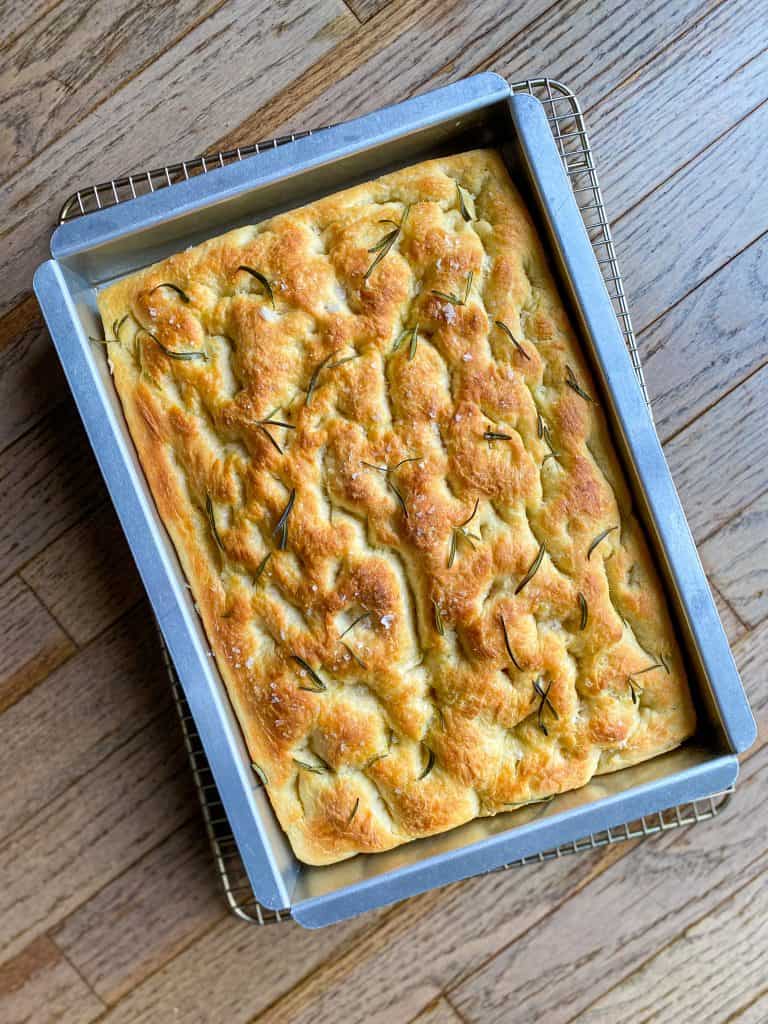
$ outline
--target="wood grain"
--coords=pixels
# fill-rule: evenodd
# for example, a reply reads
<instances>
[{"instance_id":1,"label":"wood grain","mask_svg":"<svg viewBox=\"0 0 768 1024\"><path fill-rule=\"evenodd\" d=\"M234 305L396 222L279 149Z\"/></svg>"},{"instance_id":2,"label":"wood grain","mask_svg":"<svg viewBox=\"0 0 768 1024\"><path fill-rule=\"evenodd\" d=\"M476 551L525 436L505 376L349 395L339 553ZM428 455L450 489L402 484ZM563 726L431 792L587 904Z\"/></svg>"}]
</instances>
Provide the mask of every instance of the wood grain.
<instances>
[{"instance_id":1,"label":"wood grain","mask_svg":"<svg viewBox=\"0 0 768 1024\"><path fill-rule=\"evenodd\" d=\"M422 1011L417 1017L413 1018L412 1024L461 1024L461 1019L454 1010L445 998L441 997L436 1001Z\"/></svg>"},{"instance_id":2,"label":"wood grain","mask_svg":"<svg viewBox=\"0 0 768 1024\"><path fill-rule=\"evenodd\" d=\"M76 782L99 770L98 766L159 714L169 719L171 709L169 688L152 620L143 607L120 622L101 639L63 665L21 701L0 716L0 842L48 807L56 808L58 799Z\"/></svg>"},{"instance_id":3,"label":"wood grain","mask_svg":"<svg viewBox=\"0 0 768 1024\"><path fill-rule=\"evenodd\" d=\"M49 938L42 936L9 961L0 966L0 1019L11 1024L54 1024L87 1024L97 1018L103 1009L103 1005L87 986Z\"/></svg>"},{"instance_id":4,"label":"wood grain","mask_svg":"<svg viewBox=\"0 0 768 1024\"><path fill-rule=\"evenodd\" d=\"M754 440L765 436L768 429L768 367L764 367L665 445L665 453L684 506L688 522L697 541L702 542L749 504L768 487L768 460L760 456Z\"/></svg>"},{"instance_id":5,"label":"wood grain","mask_svg":"<svg viewBox=\"0 0 768 1024\"><path fill-rule=\"evenodd\" d=\"M108 1004L113 1003L148 976L158 970L191 942L226 916L226 910L214 871L211 852L201 816L193 813L192 818L89 899L52 933L56 943L93 990Z\"/></svg>"},{"instance_id":6,"label":"wood grain","mask_svg":"<svg viewBox=\"0 0 768 1024\"><path fill-rule=\"evenodd\" d=\"M762 325L768 320L768 234L764 234L638 335L639 348L652 400L656 425L661 437L666 440L708 409L725 393L734 389L764 363L768 354L764 345Z\"/></svg>"},{"instance_id":7,"label":"wood grain","mask_svg":"<svg viewBox=\"0 0 768 1024\"><path fill-rule=\"evenodd\" d=\"M352 11L361 23L365 23L386 7L390 0L345 0L346 4Z\"/></svg>"},{"instance_id":8,"label":"wood grain","mask_svg":"<svg viewBox=\"0 0 768 1024\"><path fill-rule=\"evenodd\" d=\"M716 587L712 585L712 581L710 580L711 589L714 597L719 616L724 627L731 647L747 632L748 628L737 616L734 611Z\"/></svg>"},{"instance_id":9,"label":"wood grain","mask_svg":"<svg viewBox=\"0 0 768 1024\"><path fill-rule=\"evenodd\" d=\"M3 655L0 671L0 715L75 652L75 645L22 580L13 577L0 587L0 645Z\"/></svg>"},{"instance_id":10,"label":"wood grain","mask_svg":"<svg viewBox=\"0 0 768 1024\"><path fill-rule=\"evenodd\" d=\"M68 530L21 570L21 576L79 645L83 645L111 625L143 597L143 589L123 533L111 504L102 503L85 519ZM143 615L151 615L149 609L145 607Z\"/></svg>"},{"instance_id":11,"label":"wood grain","mask_svg":"<svg viewBox=\"0 0 768 1024\"><path fill-rule=\"evenodd\" d=\"M645 841L542 921L456 988L449 987L450 998L466 1021L487 1024L545 1019L550 1024L569 1021L619 978L637 966L736 890L764 853L765 832L760 810L768 774L768 752L765 748L746 763L739 788L738 809L730 808L717 823Z\"/></svg>"},{"instance_id":12,"label":"wood grain","mask_svg":"<svg viewBox=\"0 0 768 1024\"><path fill-rule=\"evenodd\" d=\"M4 283L0 313L13 306L28 288L34 267L45 257L51 223L64 193L82 184L111 177L125 171L165 162L181 154L203 149L215 132L223 132L237 123L237 111L265 101L358 24L341 0L322 0L308 5L299 0L283 0L278 6L267 1L234 0L220 8L110 96L90 115L75 125L7 181L1 206L3 253L1 264Z\"/></svg>"},{"instance_id":13,"label":"wood grain","mask_svg":"<svg viewBox=\"0 0 768 1024\"><path fill-rule=\"evenodd\" d=\"M31 941L58 923L198 812L187 760L179 736L171 731L167 710L63 791L56 799L25 817L24 825L0 846L0 961L13 956Z\"/></svg>"},{"instance_id":14,"label":"wood grain","mask_svg":"<svg viewBox=\"0 0 768 1024\"><path fill-rule=\"evenodd\" d=\"M768 742L768 691L766 667L768 663L768 620L752 631L735 645L733 653L753 711L757 721L759 733L758 746Z\"/></svg>"},{"instance_id":15,"label":"wood grain","mask_svg":"<svg viewBox=\"0 0 768 1024\"><path fill-rule=\"evenodd\" d=\"M350 1024L388 1024L393 1020L408 1020L453 980L479 968L493 951L519 939L527 930L538 926L561 902L630 851L625 844L596 853L490 875L413 899L396 909L376 930L369 931L344 955L324 967L258 1019L265 1024L308 1024L337 1015Z\"/></svg>"},{"instance_id":16,"label":"wood grain","mask_svg":"<svg viewBox=\"0 0 768 1024\"><path fill-rule=\"evenodd\" d=\"M0 110L0 150L7 156L0 170L0 182L41 152L56 138L98 106L126 80L176 42L220 5L221 0L209 0L204 5L193 0L173 0L159 4L144 0L69 0L48 10L5 50L0 70L0 94L5 98Z\"/></svg>"},{"instance_id":17,"label":"wood grain","mask_svg":"<svg viewBox=\"0 0 768 1024\"><path fill-rule=\"evenodd\" d=\"M765 492L706 542L700 552L705 569L742 619L751 627L758 625L768 614L768 548L765 543L768 532L768 492Z\"/></svg>"},{"instance_id":18,"label":"wood grain","mask_svg":"<svg viewBox=\"0 0 768 1024\"><path fill-rule=\"evenodd\" d=\"M68 401L52 411L0 455L0 506L3 510L0 526L0 578L6 578L31 559L104 500L105 490L73 404Z\"/></svg>"},{"instance_id":19,"label":"wood grain","mask_svg":"<svg viewBox=\"0 0 768 1024\"><path fill-rule=\"evenodd\" d=\"M679 935L638 970L613 988L602 998L572 1020L576 1024L610 1024L631 1016L661 1024L671 1024L695 1018L701 1024L722 1024L751 1002L753 992L765 984L765 955L768 948L768 854L764 853L745 884ZM724 947L729 951L725 962L721 954Z\"/></svg>"}]
</instances>

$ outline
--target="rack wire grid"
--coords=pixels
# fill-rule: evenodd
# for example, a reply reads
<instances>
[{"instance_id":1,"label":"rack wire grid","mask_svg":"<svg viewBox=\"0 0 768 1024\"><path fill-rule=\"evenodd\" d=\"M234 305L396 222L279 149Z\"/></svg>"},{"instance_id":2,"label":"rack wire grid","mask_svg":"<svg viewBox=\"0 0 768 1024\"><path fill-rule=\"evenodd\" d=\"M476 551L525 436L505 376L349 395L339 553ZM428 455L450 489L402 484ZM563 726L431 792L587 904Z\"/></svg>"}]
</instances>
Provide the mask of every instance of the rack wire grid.
<instances>
[{"instance_id":1,"label":"rack wire grid","mask_svg":"<svg viewBox=\"0 0 768 1024\"><path fill-rule=\"evenodd\" d=\"M628 309L624 287L581 107L573 91L556 80L544 77L512 83L512 92L526 92L541 101L586 227L627 345L645 400L651 405ZM290 910L274 911L262 907L255 899L198 733L162 636L161 645L219 881L229 908L237 917L260 926L290 919ZM57 220L62 223L132 199L311 135L320 127L198 157L114 179L78 190L64 202ZM734 790L730 789L704 799L686 803L510 863L498 871L544 862L634 839L640 839L713 819L725 808Z\"/></svg>"}]
</instances>

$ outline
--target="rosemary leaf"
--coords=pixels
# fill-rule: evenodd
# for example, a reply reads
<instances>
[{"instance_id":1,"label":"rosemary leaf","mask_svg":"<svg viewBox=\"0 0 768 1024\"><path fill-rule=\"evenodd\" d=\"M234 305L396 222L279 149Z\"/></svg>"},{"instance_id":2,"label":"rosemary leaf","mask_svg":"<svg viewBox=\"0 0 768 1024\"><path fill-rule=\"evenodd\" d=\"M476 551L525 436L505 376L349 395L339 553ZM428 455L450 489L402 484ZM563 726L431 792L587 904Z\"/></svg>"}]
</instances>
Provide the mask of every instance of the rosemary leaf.
<instances>
[{"instance_id":1,"label":"rosemary leaf","mask_svg":"<svg viewBox=\"0 0 768 1024\"><path fill-rule=\"evenodd\" d=\"M435 755L433 751L425 747L428 755L426 765L418 777L419 781L424 779L431 772L435 762Z\"/></svg>"},{"instance_id":2,"label":"rosemary leaf","mask_svg":"<svg viewBox=\"0 0 768 1024\"><path fill-rule=\"evenodd\" d=\"M345 648L354 660L362 669L367 671L367 666L357 654L351 646L344 641L340 640L341 645Z\"/></svg>"},{"instance_id":3,"label":"rosemary leaf","mask_svg":"<svg viewBox=\"0 0 768 1024\"><path fill-rule=\"evenodd\" d=\"M465 221L469 222L476 219L476 213L474 197L456 181L457 196L459 208L461 214Z\"/></svg>"},{"instance_id":4,"label":"rosemary leaf","mask_svg":"<svg viewBox=\"0 0 768 1024\"><path fill-rule=\"evenodd\" d=\"M304 659L292 653L291 657L307 674L314 685L312 686L300 686L299 690L306 690L310 692L323 692L327 689L326 685L322 680L317 673Z\"/></svg>"},{"instance_id":5,"label":"rosemary leaf","mask_svg":"<svg viewBox=\"0 0 768 1024\"><path fill-rule=\"evenodd\" d=\"M251 762L252 769L259 779L264 786L268 786L268 780L266 774L260 766L254 762Z\"/></svg>"},{"instance_id":6,"label":"rosemary leaf","mask_svg":"<svg viewBox=\"0 0 768 1024\"><path fill-rule=\"evenodd\" d=\"M579 629L582 631L586 628L588 620L588 605L585 597L580 591L578 594L578 598L581 616Z\"/></svg>"},{"instance_id":7,"label":"rosemary leaf","mask_svg":"<svg viewBox=\"0 0 768 1024\"><path fill-rule=\"evenodd\" d=\"M282 455L283 451L279 444L273 437L267 428L263 423L259 423L257 427L264 435L280 455Z\"/></svg>"},{"instance_id":8,"label":"rosemary leaf","mask_svg":"<svg viewBox=\"0 0 768 1024\"><path fill-rule=\"evenodd\" d=\"M447 566L448 570L453 566L455 559L457 547L457 529L452 529Z\"/></svg>"},{"instance_id":9,"label":"rosemary leaf","mask_svg":"<svg viewBox=\"0 0 768 1024\"><path fill-rule=\"evenodd\" d=\"M371 617L371 611L365 611L350 623L338 638L340 641L345 636L357 625L361 622Z\"/></svg>"},{"instance_id":10,"label":"rosemary leaf","mask_svg":"<svg viewBox=\"0 0 768 1024\"><path fill-rule=\"evenodd\" d=\"M566 378L565 383L575 392L586 401L590 403L594 402L591 396L581 388L577 381L573 371L570 366L566 364Z\"/></svg>"},{"instance_id":11,"label":"rosemary leaf","mask_svg":"<svg viewBox=\"0 0 768 1024\"><path fill-rule=\"evenodd\" d=\"M503 616L501 613L499 617L502 628L504 641L507 653L515 667L519 672L524 670L516 658L510 644L506 624Z\"/></svg>"},{"instance_id":12,"label":"rosemary leaf","mask_svg":"<svg viewBox=\"0 0 768 1024\"><path fill-rule=\"evenodd\" d=\"M335 362L328 364L327 369L332 369L354 360L360 358L359 352L354 354L343 358Z\"/></svg>"},{"instance_id":13,"label":"rosemary leaf","mask_svg":"<svg viewBox=\"0 0 768 1024\"><path fill-rule=\"evenodd\" d=\"M618 529L618 526L613 526L601 532L591 543L588 549L587 558L589 560L593 552L602 541L611 533Z\"/></svg>"},{"instance_id":14,"label":"rosemary leaf","mask_svg":"<svg viewBox=\"0 0 768 1024\"><path fill-rule=\"evenodd\" d=\"M635 706L639 704L639 697L642 693L642 689L638 685L634 679L630 676L628 679L628 685L630 690L632 702Z\"/></svg>"},{"instance_id":15,"label":"rosemary leaf","mask_svg":"<svg viewBox=\"0 0 768 1024\"><path fill-rule=\"evenodd\" d=\"M393 466L389 472L394 472L402 466L402 465L410 463L419 462L423 456L418 455L417 456L409 457L402 459L397 463Z\"/></svg>"},{"instance_id":16,"label":"rosemary leaf","mask_svg":"<svg viewBox=\"0 0 768 1024\"><path fill-rule=\"evenodd\" d=\"M295 430L297 426L286 422L269 418L257 421L258 425L279 427L291 430Z\"/></svg>"},{"instance_id":17,"label":"rosemary leaf","mask_svg":"<svg viewBox=\"0 0 768 1024\"><path fill-rule=\"evenodd\" d=\"M535 700L536 696L540 697L540 701L537 713L537 723L544 735L548 735L548 731L543 720L544 711L548 707L557 720L559 715L550 698L549 694L552 684L552 680L547 684L546 689L542 686L541 677L533 682L534 695L533 699Z\"/></svg>"},{"instance_id":18,"label":"rosemary leaf","mask_svg":"<svg viewBox=\"0 0 768 1024\"><path fill-rule=\"evenodd\" d=\"M659 654L659 658L662 665L668 675L671 674L669 665L662 651Z\"/></svg>"},{"instance_id":19,"label":"rosemary leaf","mask_svg":"<svg viewBox=\"0 0 768 1024\"><path fill-rule=\"evenodd\" d=\"M544 437L544 422L540 412L537 412L537 435L540 440Z\"/></svg>"},{"instance_id":20,"label":"rosemary leaf","mask_svg":"<svg viewBox=\"0 0 768 1024\"><path fill-rule=\"evenodd\" d=\"M322 371L326 366L333 355L329 354L314 370L310 378L306 394L305 404L309 406L312 394L316 387L319 376Z\"/></svg>"},{"instance_id":21,"label":"rosemary leaf","mask_svg":"<svg viewBox=\"0 0 768 1024\"><path fill-rule=\"evenodd\" d=\"M224 553L225 549L217 529L213 505L210 496L206 493L206 511L211 529L212 534L219 549Z\"/></svg>"},{"instance_id":22,"label":"rosemary leaf","mask_svg":"<svg viewBox=\"0 0 768 1024\"><path fill-rule=\"evenodd\" d=\"M473 271L470 271L467 276L463 298L456 295L432 289L430 293L457 306L465 306L470 294L473 277Z\"/></svg>"},{"instance_id":23,"label":"rosemary leaf","mask_svg":"<svg viewBox=\"0 0 768 1024\"><path fill-rule=\"evenodd\" d=\"M408 518L408 509L405 500L395 484L388 477L387 481L387 485L395 496L405 518Z\"/></svg>"},{"instance_id":24,"label":"rosemary leaf","mask_svg":"<svg viewBox=\"0 0 768 1024\"><path fill-rule=\"evenodd\" d=\"M458 529L462 529L469 525L472 520L476 514L478 509L479 503L479 496L475 501L472 512L469 517L459 524Z\"/></svg>"},{"instance_id":25,"label":"rosemary leaf","mask_svg":"<svg viewBox=\"0 0 768 1024\"><path fill-rule=\"evenodd\" d=\"M530 361L530 356L519 341L514 336L510 328L502 321L496 320L495 325L502 330L518 351L526 360Z\"/></svg>"},{"instance_id":26,"label":"rosemary leaf","mask_svg":"<svg viewBox=\"0 0 768 1024\"><path fill-rule=\"evenodd\" d=\"M207 363L208 357L204 351L175 351L167 347L151 332L144 328L140 328L139 334L145 334L150 337L166 356L172 359L180 361L186 361L201 360Z\"/></svg>"},{"instance_id":27,"label":"rosemary leaf","mask_svg":"<svg viewBox=\"0 0 768 1024\"><path fill-rule=\"evenodd\" d=\"M363 766L363 770L366 770L379 761L388 757L389 755L389 751L386 751L375 755L367 762Z\"/></svg>"},{"instance_id":28,"label":"rosemary leaf","mask_svg":"<svg viewBox=\"0 0 768 1024\"><path fill-rule=\"evenodd\" d=\"M279 530L281 534L279 547L282 551L287 547L287 530L288 520L292 510L295 500L296 492L294 487L290 493L288 501L277 523L272 532L274 536Z\"/></svg>"},{"instance_id":29,"label":"rosemary leaf","mask_svg":"<svg viewBox=\"0 0 768 1024\"><path fill-rule=\"evenodd\" d=\"M347 826L351 824L356 815L358 811L361 798L357 797L354 804L351 812L346 822Z\"/></svg>"},{"instance_id":30,"label":"rosemary leaf","mask_svg":"<svg viewBox=\"0 0 768 1024\"><path fill-rule=\"evenodd\" d=\"M270 550L264 557L257 568L252 581L254 586L256 585L263 574L269 561L272 556L272 552Z\"/></svg>"},{"instance_id":31,"label":"rosemary leaf","mask_svg":"<svg viewBox=\"0 0 768 1024\"><path fill-rule=\"evenodd\" d=\"M441 636L445 636L445 627L439 607L433 598L432 602L434 613L435 626L439 635Z\"/></svg>"},{"instance_id":32,"label":"rosemary leaf","mask_svg":"<svg viewBox=\"0 0 768 1024\"><path fill-rule=\"evenodd\" d=\"M269 281L264 274L246 265L240 265L237 271L243 271L247 273L257 280L264 288L273 310L275 306L273 290Z\"/></svg>"},{"instance_id":33,"label":"rosemary leaf","mask_svg":"<svg viewBox=\"0 0 768 1024\"><path fill-rule=\"evenodd\" d=\"M511 440L512 436L504 433L491 431L485 431L482 437L488 441L499 440Z\"/></svg>"},{"instance_id":34,"label":"rosemary leaf","mask_svg":"<svg viewBox=\"0 0 768 1024\"><path fill-rule=\"evenodd\" d=\"M543 541L535 558L522 580L518 584L515 590L515 595L519 594L535 575L541 565L546 549Z\"/></svg>"},{"instance_id":35,"label":"rosemary leaf","mask_svg":"<svg viewBox=\"0 0 768 1024\"><path fill-rule=\"evenodd\" d=\"M410 336L408 358L409 362L413 360L416 354L418 342L418 335L419 325L418 323L412 328Z\"/></svg>"},{"instance_id":36,"label":"rosemary leaf","mask_svg":"<svg viewBox=\"0 0 768 1024\"><path fill-rule=\"evenodd\" d=\"M130 313L126 313L121 319L113 321L112 329L115 340L119 341L119 333L122 326L130 317Z\"/></svg>"},{"instance_id":37,"label":"rosemary leaf","mask_svg":"<svg viewBox=\"0 0 768 1024\"><path fill-rule=\"evenodd\" d=\"M182 300L185 304L189 304L191 300L187 294L178 286L169 282L163 282L150 289L149 295L161 288L167 288L175 292Z\"/></svg>"},{"instance_id":38,"label":"rosemary leaf","mask_svg":"<svg viewBox=\"0 0 768 1024\"><path fill-rule=\"evenodd\" d=\"M385 223L394 225L393 229L368 250L369 253L376 253L375 257L366 271L363 277L365 283L379 264L389 252L398 238L407 219L410 208L409 204L405 209L401 219L399 223L389 220L383 220L379 223Z\"/></svg>"},{"instance_id":39,"label":"rosemary leaf","mask_svg":"<svg viewBox=\"0 0 768 1024\"><path fill-rule=\"evenodd\" d=\"M528 800L509 802L504 804L504 806L513 807L531 806L537 804L546 804L554 801L555 793L548 796Z\"/></svg>"},{"instance_id":40,"label":"rosemary leaf","mask_svg":"<svg viewBox=\"0 0 768 1024\"><path fill-rule=\"evenodd\" d=\"M325 774L328 769L319 765L314 765L296 758L293 758L294 763L299 766L300 769L316 774Z\"/></svg>"}]
</instances>

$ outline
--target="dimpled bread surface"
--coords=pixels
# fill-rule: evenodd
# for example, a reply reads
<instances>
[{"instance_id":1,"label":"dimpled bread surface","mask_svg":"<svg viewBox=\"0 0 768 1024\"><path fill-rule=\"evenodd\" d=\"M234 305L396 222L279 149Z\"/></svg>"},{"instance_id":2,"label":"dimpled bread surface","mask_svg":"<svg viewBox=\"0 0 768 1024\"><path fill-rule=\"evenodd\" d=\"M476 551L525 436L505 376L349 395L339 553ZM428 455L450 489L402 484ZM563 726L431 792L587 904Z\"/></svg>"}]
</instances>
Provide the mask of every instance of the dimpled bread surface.
<instances>
[{"instance_id":1,"label":"dimpled bread surface","mask_svg":"<svg viewBox=\"0 0 768 1024\"><path fill-rule=\"evenodd\" d=\"M696 727L682 660L662 589L617 458L588 366L564 309L531 217L496 151L480 150L417 164L196 246L105 288L98 296L114 379L143 469L180 559L254 763L254 785L261 779L298 859L316 865L383 850L585 784L592 776L634 764L680 744Z\"/></svg>"}]
</instances>

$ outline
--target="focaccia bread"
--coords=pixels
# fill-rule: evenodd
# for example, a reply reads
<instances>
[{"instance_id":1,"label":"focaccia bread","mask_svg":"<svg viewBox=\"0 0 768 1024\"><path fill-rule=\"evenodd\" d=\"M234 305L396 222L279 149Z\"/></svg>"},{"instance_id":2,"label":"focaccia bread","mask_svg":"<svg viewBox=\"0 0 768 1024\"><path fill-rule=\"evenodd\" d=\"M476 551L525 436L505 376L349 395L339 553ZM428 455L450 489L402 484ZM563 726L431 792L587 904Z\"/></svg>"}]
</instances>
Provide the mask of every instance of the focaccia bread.
<instances>
[{"instance_id":1,"label":"focaccia bread","mask_svg":"<svg viewBox=\"0 0 768 1024\"><path fill-rule=\"evenodd\" d=\"M387 848L583 785L594 775L638 762L678 745L696 726L682 660L662 590L613 447L592 378L555 286L537 231L498 154L482 150L422 163L201 244L104 289L98 297L117 389L143 467L186 574L254 763L298 858L316 865Z\"/></svg>"}]
</instances>

